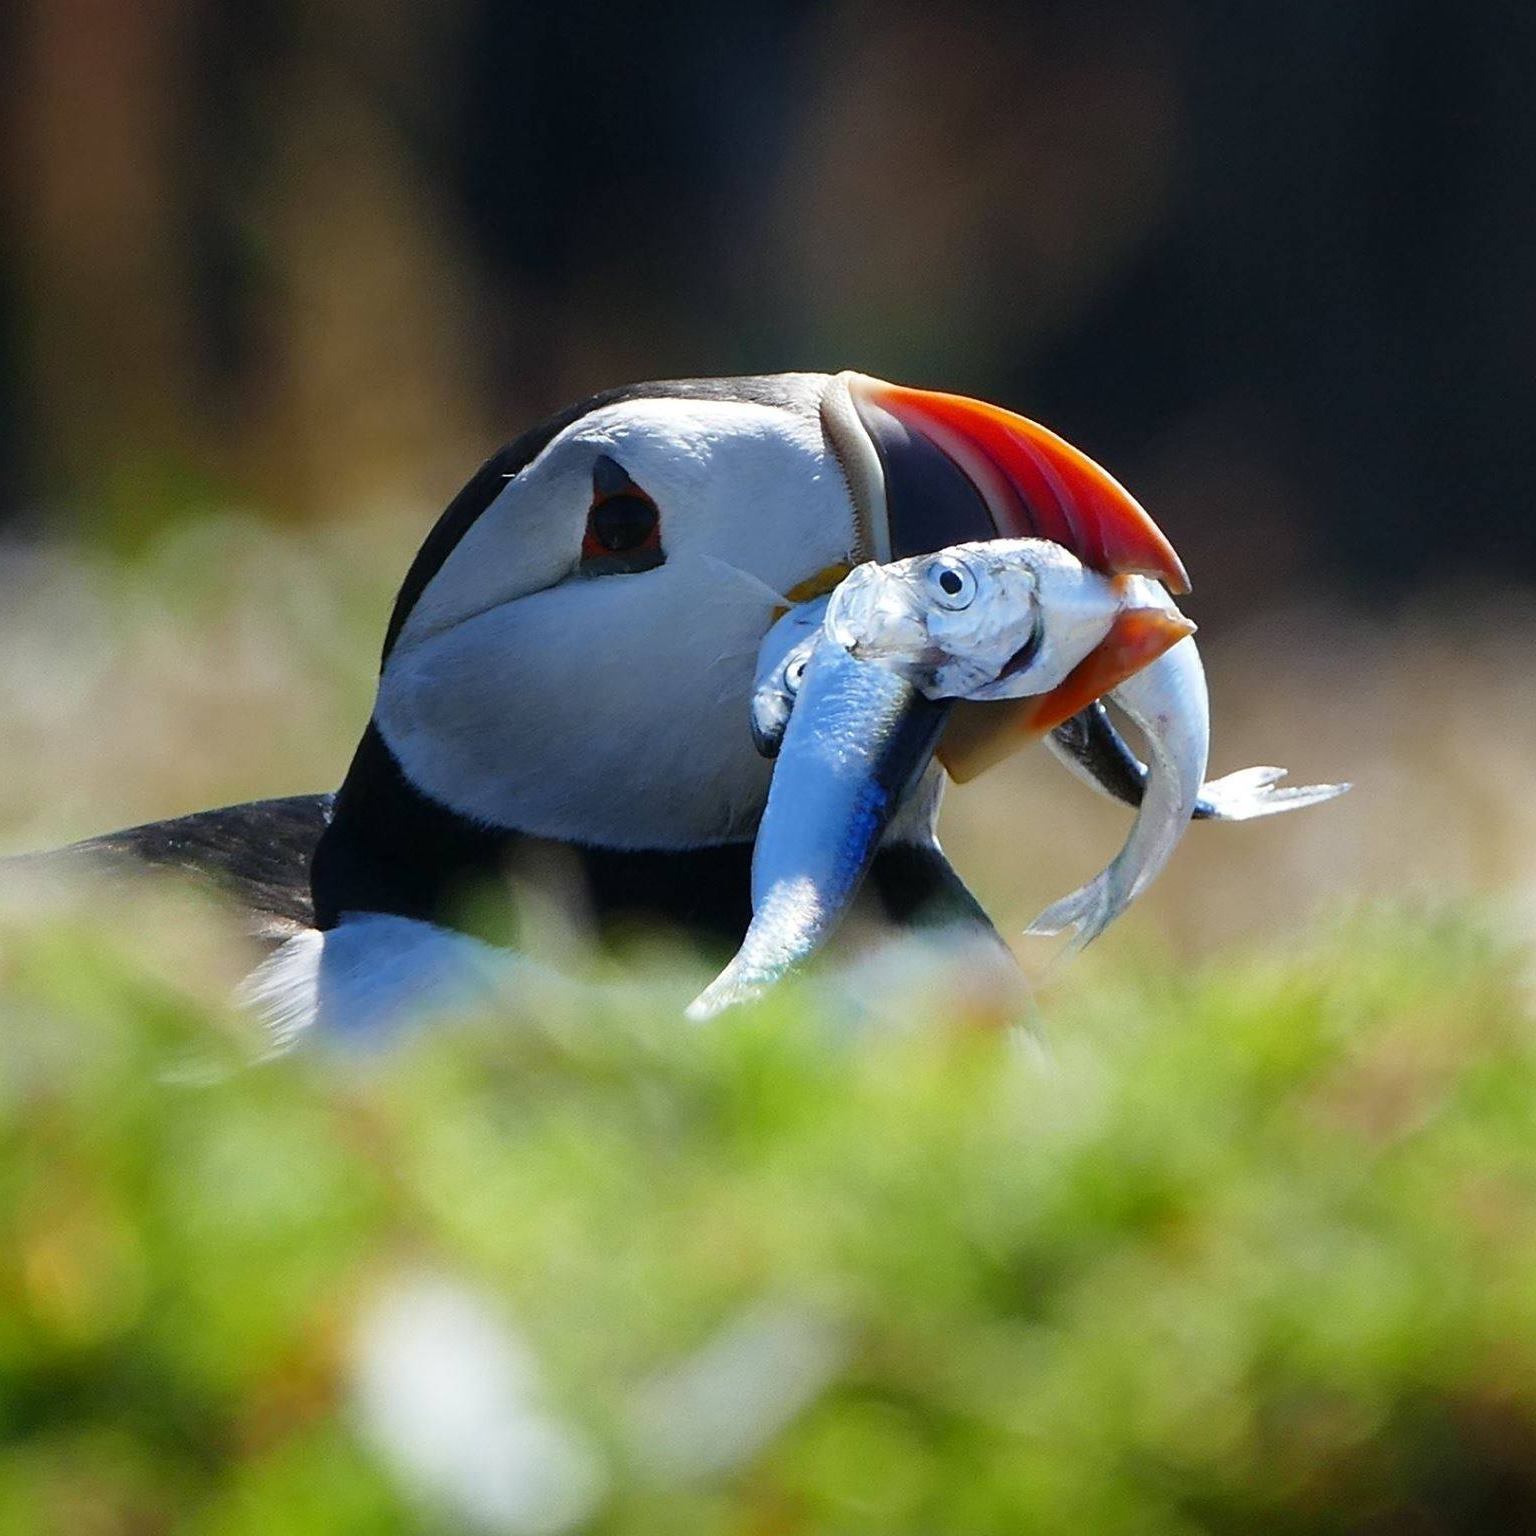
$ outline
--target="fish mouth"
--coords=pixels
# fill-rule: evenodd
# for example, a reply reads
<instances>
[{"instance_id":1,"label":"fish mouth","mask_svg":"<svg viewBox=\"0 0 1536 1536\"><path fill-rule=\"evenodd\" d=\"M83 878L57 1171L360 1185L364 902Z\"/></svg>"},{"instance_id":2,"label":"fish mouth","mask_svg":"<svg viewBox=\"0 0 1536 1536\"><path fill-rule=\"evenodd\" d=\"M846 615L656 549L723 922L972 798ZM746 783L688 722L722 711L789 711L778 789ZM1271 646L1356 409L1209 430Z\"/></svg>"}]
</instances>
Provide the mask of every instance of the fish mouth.
<instances>
[{"instance_id":1,"label":"fish mouth","mask_svg":"<svg viewBox=\"0 0 1536 1536\"><path fill-rule=\"evenodd\" d=\"M897 385L849 370L836 376L822 399L822 422L849 484L859 525L857 557L885 562L974 540L1032 537L1058 542L1093 571L1130 581L1151 577L1175 594L1189 591L1189 577L1173 546L1133 495L1096 462L1047 428L1016 413L967 397ZM1063 709L1056 723L1094 699L1141 669L1192 629L1187 620L1153 602L1141 602L1128 587L1125 612L1098 647L1066 681L1044 698L974 703L957 708L938 755L954 778L968 778L1051 729L1041 721Z\"/></svg>"},{"instance_id":2,"label":"fish mouth","mask_svg":"<svg viewBox=\"0 0 1536 1536\"><path fill-rule=\"evenodd\" d=\"M1196 626L1168 602L1144 602L1145 594L1132 590L1104 640L1057 686L1042 694L1011 701L985 702L957 700L936 754L949 776L957 782L967 782L1021 748L1034 743L1163 655L1181 640L1194 633Z\"/></svg>"}]
</instances>

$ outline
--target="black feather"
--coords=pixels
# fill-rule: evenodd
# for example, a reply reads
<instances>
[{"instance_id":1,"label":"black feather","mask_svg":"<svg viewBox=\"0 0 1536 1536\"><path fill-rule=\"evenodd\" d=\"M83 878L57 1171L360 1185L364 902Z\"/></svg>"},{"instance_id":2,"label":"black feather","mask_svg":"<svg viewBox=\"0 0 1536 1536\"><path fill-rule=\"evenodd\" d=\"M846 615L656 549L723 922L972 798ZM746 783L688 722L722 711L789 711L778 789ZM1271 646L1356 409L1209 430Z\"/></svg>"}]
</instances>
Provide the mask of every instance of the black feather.
<instances>
[{"instance_id":1,"label":"black feather","mask_svg":"<svg viewBox=\"0 0 1536 1536\"><path fill-rule=\"evenodd\" d=\"M334 795L322 794L250 802L138 826L87 839L57 850L3 861L3 867L21 875L33 870L84 871L94 875L123 876L154 869L192 877L239 905L248 914L256 931L277 931L314 922L309 869L316 846L333 813Z\"/></svg>"}]
</instances>

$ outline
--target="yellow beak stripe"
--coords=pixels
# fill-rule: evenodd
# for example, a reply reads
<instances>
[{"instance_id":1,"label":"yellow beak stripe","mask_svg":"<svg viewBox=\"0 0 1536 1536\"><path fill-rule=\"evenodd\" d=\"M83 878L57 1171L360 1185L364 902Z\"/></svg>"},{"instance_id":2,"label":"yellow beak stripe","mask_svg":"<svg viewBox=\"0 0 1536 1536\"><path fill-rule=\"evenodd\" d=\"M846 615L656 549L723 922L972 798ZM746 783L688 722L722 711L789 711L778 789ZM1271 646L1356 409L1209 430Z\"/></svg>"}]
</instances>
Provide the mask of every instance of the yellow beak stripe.
<instances>
[{"instance_id":1,"label":"yellow beak stripe","mask_svg":"<svg viewBox=\"0 0 1536 1536\"><path fill-rule=\"evenodd\" d=\"M848 563L837 563L825 567L791 587L785 594L791 607L830 593L850 572L852 568ZM775 608L773 617L775 621L790 609L787 605Z\"/></svg>"}]
</instances>

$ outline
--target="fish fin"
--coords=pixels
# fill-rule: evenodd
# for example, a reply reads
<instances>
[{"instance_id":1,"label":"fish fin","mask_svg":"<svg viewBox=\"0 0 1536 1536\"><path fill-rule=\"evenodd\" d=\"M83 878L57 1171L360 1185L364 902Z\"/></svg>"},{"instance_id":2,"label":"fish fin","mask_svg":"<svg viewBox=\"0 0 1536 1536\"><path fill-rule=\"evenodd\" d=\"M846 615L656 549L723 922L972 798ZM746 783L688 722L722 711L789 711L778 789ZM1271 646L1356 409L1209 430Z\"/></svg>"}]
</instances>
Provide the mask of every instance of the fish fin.
<instances>
[{"instance_id":1,"label":"fish fin","mask_svg":"<svg viewBox=\"0 0 1536 1536\"><path fill-rule=\"evenodd\" d=\"M766 993L774 978L764 976L753 969L738 963L740 957L729 964L686 1008L685 1017L693 1023L707 1022L729 1009L759 999Z\"/></svg>"},{"instance_id":2,"label":"fish fin","mask_svg":"<svg viewBox=\"0 0 1536 1536\"><path fill-rule=\"evenodd\" d=\"M1102 874L1084 886L1046 908L1025 930L1027 936L1050 937L1071 930L1072 936L1063 954L1075 954L1097 938L1122 911L1125 903L1117 903L1111 891L1109 880Z\"/></svg>"},{"instance_id":3,"label":"fish fin","mask_svg":"<svg viewBox=\"0 0 1536 1536\"><path fill-rule=\"evenodd\" d=\"M1200 819L1235 822L1257 819L1323 803L1344 794L1352 786L1348 783L1276 787L1287 771L1279 767L1257 766L1234 772L1204 785L1196 815Z\"/></svg>"}]
</instances>

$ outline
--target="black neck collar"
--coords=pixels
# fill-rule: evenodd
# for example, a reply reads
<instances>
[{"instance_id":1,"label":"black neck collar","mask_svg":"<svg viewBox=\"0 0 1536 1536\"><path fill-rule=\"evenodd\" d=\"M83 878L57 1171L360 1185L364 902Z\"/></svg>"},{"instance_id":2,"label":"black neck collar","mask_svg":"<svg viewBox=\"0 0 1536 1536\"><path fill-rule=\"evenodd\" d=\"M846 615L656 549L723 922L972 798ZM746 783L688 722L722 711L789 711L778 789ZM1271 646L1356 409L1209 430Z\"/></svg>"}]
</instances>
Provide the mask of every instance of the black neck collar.
<instances>
[{"instance_id":1,"label":"black neck collar","mask_svg":"<svg viewBox=\"0 0 1536 1536\"><path fill-rule=\"evenodd\" d=\"M345 912L386 913L467 929L476 896L500 885L521 863L559 852L572 859L583 880L588 907L604 932L662 924L732 944L738 943L750 919L750 842L678 851L616 850L550 842L514 830L481 824L430 798L410 781L371 720L335 801L334 814L317 847L310 872L317 927L331 929Z\"/></svg>"}]
</instances>

